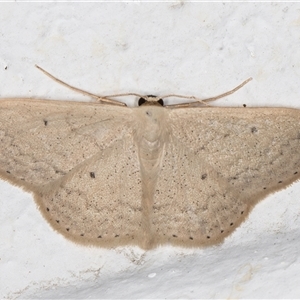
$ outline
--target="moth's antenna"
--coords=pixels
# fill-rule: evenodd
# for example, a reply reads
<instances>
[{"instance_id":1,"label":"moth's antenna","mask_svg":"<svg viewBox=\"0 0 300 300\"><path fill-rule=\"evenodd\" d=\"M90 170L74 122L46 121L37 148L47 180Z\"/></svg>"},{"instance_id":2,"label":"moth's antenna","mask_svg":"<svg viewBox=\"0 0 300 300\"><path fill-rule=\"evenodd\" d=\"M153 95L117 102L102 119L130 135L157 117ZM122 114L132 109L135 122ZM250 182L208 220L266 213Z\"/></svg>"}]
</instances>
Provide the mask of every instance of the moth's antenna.
<instances>
[{"instance_id":1,"label":"moth's antenna","mask_svg":"<svg viewBox=\"0 0 300 300\"><path fill-rule=\"evenodd\" d=\"M204 102L211 102L221 98L225 97L234 93L238 90L240 89L254 78L251 77L249 78L233 89L227 92L215 97L209 98L202 100Z\"/></svg>"},{"instance_id":2,"label":"moth's antenna","mask_svg":"<svg viewBox=\"0 0 300 300\"><path fill-rule=\"evenodd\" d=\"M41 71L46 75L51 78L55 81L70 89L80 93L87 96L90 96L97 99L98 101L103 102L109 104L122 106L126 106L126 104L122 102L120 102L116 100L105 98L107 97L106 96L99 96L83 90L70 85L57 78L39 66L37 65L34 66L39 69ZM127 94L120 94L122 95L117 95L107 96L108 97L118 96L122 96Z\"/></svg>"},{"instance_id":3,"label":"moth's antenna","mask_svg":"<svg viewBox=\"0 0 300 300\"><path fill-rule=\"evenodd\" d=\"M216 100L227 96L234 93L245 85L250 81L254 78L252 78L250 77L239 85L233 89L227 92L211 98L204 99L202 100L193 96L187 96L174 94L170 94L163 97L161 98L174 97L188 99L194 100L193 102L187 103L176 104L170 105L166 105L166 107L174 107L172 108L179 107L186 107L197 106L203 104L203 105L207 105L207 102L211 102Z\"/></svg>"}]
</instances>

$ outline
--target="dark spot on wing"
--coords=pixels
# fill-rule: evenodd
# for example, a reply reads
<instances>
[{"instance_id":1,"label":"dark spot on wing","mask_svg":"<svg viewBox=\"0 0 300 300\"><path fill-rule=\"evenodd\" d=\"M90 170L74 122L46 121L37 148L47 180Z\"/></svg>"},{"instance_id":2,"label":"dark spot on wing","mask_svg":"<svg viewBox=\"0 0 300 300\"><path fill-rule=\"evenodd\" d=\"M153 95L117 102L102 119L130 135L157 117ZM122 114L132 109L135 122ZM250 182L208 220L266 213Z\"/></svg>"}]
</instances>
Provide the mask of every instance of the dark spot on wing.
<instances>
[{"instance_id":1,"label":"dark spot on wing","mask_svg":"<svg viewBox=\"0 0 300 300\"><path fill-rule=\"evenodd\" d=\"M91 178L95 178L95 173L94 172L90 172L90 176Z\"/></svg>"},{"instance_id":2,"label":"dark spot on wing","mask_svg":"<svg viewBox=\"0 0 300 300\"><path fill-rule=\"evenodd\" d=\"M256 127L252 127L251 129L251 133L256 133L258 131Z\"/></svg>"}]
</instances>

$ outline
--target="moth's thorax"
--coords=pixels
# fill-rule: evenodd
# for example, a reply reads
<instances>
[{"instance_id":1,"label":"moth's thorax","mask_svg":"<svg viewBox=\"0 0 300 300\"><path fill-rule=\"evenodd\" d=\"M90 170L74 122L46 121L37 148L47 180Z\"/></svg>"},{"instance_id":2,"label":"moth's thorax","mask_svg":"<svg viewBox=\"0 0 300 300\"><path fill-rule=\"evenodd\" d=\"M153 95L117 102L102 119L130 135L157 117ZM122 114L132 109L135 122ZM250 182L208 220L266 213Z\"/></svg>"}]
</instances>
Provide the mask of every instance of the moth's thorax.
<instances>
[{"instance_id":1,"label":"moth's thorax","mask_svg":"<svg viewBox=\"0 0 300 300\"><path fill-rule=\"evenodd\" d=\"M164 107L158 106L143 106L136 108L135 112L137 120L138 128L136 128L136 135L135 140L138 146L140 159L145 162L145 161L149 161L152 165L156 165L161 157L162 150L164 146L167 136L168 128L166 120L167 118L167 111Z\"/></svg>"},{"instance_id":2,"label":"moth's thorax","mask_svg":"<svg viewBox=\"0 0 300 300\"><path fill-rule=\"evenodd\" d=\"M166 108L159 106L143 106L136 108L136 117L138 121L137 124L138 124L137 133L137 138L149 142L149 144L154 143L159 140L164 136L167 129L166 123L167 113Z\"/></svg>"}]
</instances>

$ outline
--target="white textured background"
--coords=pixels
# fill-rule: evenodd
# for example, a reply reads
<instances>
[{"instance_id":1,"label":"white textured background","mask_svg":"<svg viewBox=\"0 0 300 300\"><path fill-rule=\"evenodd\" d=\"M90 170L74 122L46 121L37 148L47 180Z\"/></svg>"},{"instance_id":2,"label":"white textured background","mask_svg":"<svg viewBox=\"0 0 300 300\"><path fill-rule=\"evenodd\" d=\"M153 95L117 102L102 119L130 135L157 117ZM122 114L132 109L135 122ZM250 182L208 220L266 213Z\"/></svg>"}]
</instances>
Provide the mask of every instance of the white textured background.
<instances>
[{"instance_id":1,"label":"white textured background","mask_svg":"<svg viewBox=\"0 0 300 300\"><path fill-rule=\"evenodd\" d=\"M128 92L151 94L179 93L206 98L227 91L251 76L254 80L237 93L213 104L231 106L283 106L300 108L300 3L191 3L183 1L163 3L0 3L0 97L28 97L52 99L90 100L59 85L34 68L34 64L38 64L68 83L100 95ZM109 250L78 246L68 241L51 229L37 209L31 195L5 182L0 180L0 298L173 298L300 298L299 276L300 262L300 182L269 197L258 205L244 224L220 246L203 249L187 249L163 247L147 252L131 247Z\"/></svg>"}]
</instances>

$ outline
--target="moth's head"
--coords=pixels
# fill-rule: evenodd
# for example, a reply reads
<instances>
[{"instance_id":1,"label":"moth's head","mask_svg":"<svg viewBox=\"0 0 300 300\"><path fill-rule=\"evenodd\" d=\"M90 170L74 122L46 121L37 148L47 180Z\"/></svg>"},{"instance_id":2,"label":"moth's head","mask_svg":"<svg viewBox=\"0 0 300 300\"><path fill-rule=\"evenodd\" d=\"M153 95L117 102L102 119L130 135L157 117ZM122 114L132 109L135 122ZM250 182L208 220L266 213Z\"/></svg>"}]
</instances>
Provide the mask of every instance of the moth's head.
<instances>
[{"instance_id":1,"label":"moth's head","mask_svg":"<svg viewBox=\"0 0 300 300\"><path fill-rule=\"evenodd\" d=\"M146 95L148 96L141 97L138 102L139 107L140 106L144 105L155 106L164 106L164 104L163 99L160 98L156 96L152 95Z\"/></svg>"}]
</instances>

